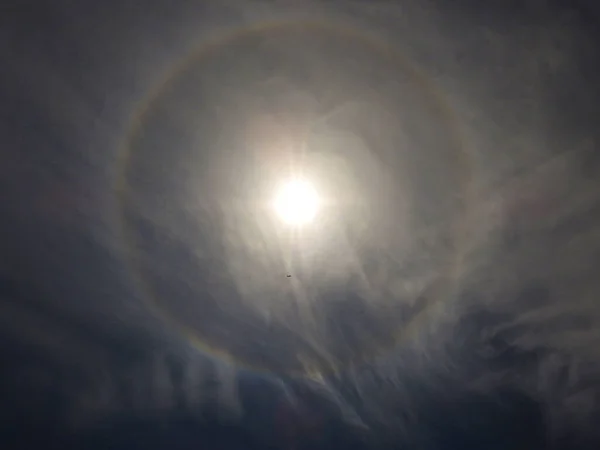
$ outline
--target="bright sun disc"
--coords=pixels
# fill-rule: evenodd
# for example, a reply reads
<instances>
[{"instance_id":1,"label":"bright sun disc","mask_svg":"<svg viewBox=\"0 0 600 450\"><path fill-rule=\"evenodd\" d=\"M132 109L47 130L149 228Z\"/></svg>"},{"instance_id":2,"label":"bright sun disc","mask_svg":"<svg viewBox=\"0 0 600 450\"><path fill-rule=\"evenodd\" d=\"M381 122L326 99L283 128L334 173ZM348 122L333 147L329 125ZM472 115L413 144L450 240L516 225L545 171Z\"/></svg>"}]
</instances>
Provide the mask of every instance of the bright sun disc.
<instances>
[{"instance_id":1,"label":"bright sun disc","mask_svg":"<svg viewBox=\"0 0 600 450\"><path fill-rule=\"evenodd\" d=\"M287 182L282 185L277 192L274 204L275 209L280 219L289 225L297 226L306 224L312 221L316 215L319 204L319 197L314 187L305 180L295 179Z\"/></svg>"}]
</instances>

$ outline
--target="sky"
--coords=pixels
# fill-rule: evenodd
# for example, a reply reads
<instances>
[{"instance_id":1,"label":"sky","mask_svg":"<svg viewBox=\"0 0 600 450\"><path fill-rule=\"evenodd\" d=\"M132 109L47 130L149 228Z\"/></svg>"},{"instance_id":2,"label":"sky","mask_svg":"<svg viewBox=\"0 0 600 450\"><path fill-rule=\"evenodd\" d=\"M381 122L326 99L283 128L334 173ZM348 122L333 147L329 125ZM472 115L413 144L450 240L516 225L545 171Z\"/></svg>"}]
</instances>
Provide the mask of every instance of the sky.
<instances>
[{"instance_id":1,"label":"sky","mask_svg":"<svg viewBox=\"0 0 600 450\"><path fill-rule=\"evenodd\" d=\"M54 2L9 2L0 17L0 138L0 327L3 439L9 449L41 444L78 448L432 449L597 448L599 309L597 305L598 220L597 131L598 106L596 5L585 1L461 2L421 1L172 1L87 3L58 0ZM282 220L273 204L279 187L299 178L310 185L319 204L306 224Z\"/></svg>"}]
</instances>

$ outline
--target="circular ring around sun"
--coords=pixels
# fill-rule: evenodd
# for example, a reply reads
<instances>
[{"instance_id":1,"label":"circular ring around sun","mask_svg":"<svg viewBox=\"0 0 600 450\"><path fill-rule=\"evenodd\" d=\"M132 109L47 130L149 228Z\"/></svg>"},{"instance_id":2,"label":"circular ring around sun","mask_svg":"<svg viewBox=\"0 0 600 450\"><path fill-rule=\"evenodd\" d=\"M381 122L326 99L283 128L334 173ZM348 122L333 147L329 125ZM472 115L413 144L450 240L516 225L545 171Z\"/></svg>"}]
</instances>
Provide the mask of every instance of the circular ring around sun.
<instances>
[{"instance_id":1,"label":"circular ring around sun","mask_svg":"<svg viewBox=\"0 0 600 450\"><path fill-rule=\"evenodd\" d=\"M122 150L116 187L120 226L131 272L148 308L202 350L256 370L305 375L334 372L369 359L410 337L428 317L433 307L450 295L462 257L461 250L471 196L472 166L459 127L443 97L425 76L391 45L368 32L341 23L292 19L246 26L205 44L183 61L150 93L134 116ZM416 136L434 139L418 114L435 116L438 135L428 148L444 147L450 174L433 187L418 178L412 165L438 171L426 156L408 144L413 138L398 131L386 141L381 137L399 121ZM407 256L408 263L396 264L395 256L433 252L435 246L454 249L427 277L421 273L430 262ZM413 244L430 238L409 239L409 234L426 230L422 223L437 222L445 224L433 244ZM411 291L394 271L397 264L422 283ZM429 209L414 199L427 191L441 205L439 211ZM288 78L293 89L313 97L305 102L286 99ZM451 203L443 197L450 188L460 192L461 203ZM373 319L347 319L360 305ZM399 103L411 101L412 114L395 115ZM321 51L326 56L312 65L310 58ZM352 330L339 331L345 319L352 323ZM259 45L263 53L269 56L259 65ZM342 98L353 106L338 108ZM381 324L381 332L372 331L373 324ZM360 76L376 81L360 83ZM373 114L382 120L368 122ZM273 72L274 82L264 74ZM350 343L353 333L361 336Z\"/></svg>"}]
</instances>

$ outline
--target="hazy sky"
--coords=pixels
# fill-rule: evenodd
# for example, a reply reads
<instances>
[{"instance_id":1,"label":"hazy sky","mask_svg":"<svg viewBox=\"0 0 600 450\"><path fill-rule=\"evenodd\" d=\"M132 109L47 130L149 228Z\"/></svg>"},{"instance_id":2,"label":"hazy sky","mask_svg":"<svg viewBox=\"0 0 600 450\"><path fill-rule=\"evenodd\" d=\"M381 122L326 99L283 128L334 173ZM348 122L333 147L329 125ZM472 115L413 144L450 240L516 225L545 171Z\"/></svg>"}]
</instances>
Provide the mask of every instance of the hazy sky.
<instances>
[{"instance_id":1,"label":"hazy sky","mask_svg":"<svg viewBox=\"0 0 600 450\"><path fill-rule=\"evenodd\" d=\"M224 449L243 444L281 448L409 447L429 448L545 448L546 440L558 448L586 448L596 442L598 318L596 294L598 169L596 125L599 111L593 5L530 1L512 7L464 1L346 2L99 2L61 2L11 2L0 15L0 102L2 147L0 165L0 319L8 418L16 420L32 410L85 430L107 421L178 422L174 429L141 426L153 444L189 446L229 437ZM322 202L313 222L292 228L269 210L277 186L298 175L313 182ZM131 449L143 443L126 434L98 431L97 446L121 439Z\"/></svg>"}]
</instances>

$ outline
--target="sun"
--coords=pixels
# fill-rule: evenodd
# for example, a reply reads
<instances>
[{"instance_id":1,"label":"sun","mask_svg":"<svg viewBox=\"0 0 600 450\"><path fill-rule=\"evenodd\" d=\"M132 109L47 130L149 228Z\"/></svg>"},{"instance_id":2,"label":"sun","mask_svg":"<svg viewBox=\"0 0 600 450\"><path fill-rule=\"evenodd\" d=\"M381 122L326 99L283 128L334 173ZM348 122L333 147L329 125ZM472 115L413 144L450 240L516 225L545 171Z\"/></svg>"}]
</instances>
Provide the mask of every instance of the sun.
<instances>
[{"instance_id":1,"label":"sun","mask_svg":"<svg viewBox=\"0 0 600 450\"><path fill-rule=\"evenodd\" d=\"M312 184L306 180L302 179L291 179L281 184L277 190L273 204L275 211L280 219L289 226L301 226L311 223L316 217L319 207L319 196L316 190Z\"/></svg>"}]
</instances>

